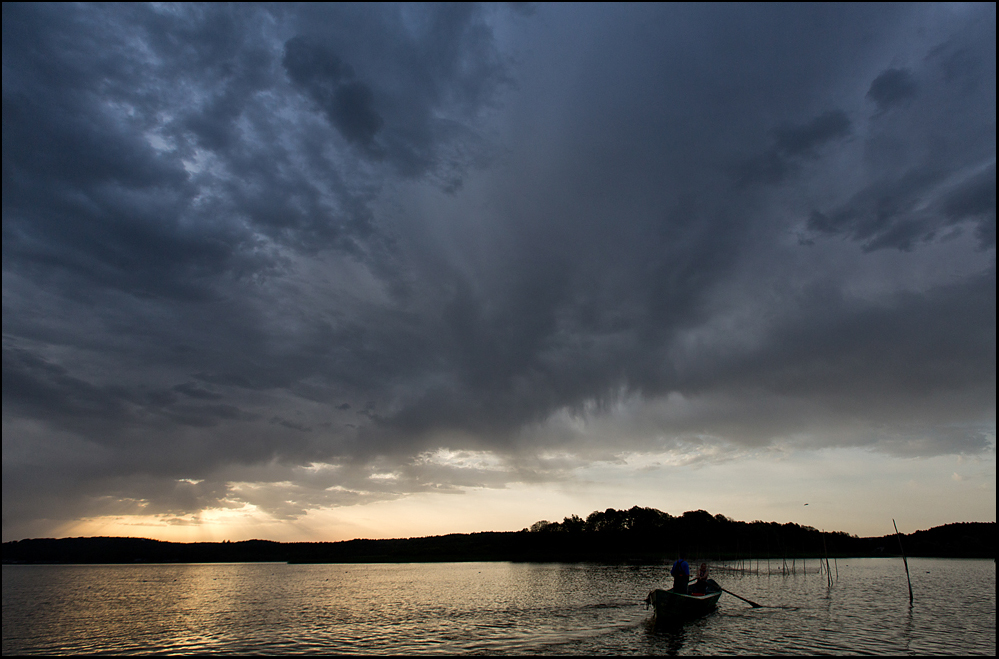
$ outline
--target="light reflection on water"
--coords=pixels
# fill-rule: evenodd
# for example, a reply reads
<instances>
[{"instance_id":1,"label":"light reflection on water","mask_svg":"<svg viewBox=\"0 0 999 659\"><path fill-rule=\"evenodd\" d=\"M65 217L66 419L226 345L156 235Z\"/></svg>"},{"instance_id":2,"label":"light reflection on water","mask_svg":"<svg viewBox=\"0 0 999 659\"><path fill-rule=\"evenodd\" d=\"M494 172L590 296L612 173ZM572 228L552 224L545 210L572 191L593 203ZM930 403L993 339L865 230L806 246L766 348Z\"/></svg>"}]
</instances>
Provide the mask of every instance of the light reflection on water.
<instances>
[{"instance_id":1,"label":"light reflection on water","mask_svg":"<svg viewBox=\"0 0 999 659\"><path fill-rule=\"evenodd\" d=\"M900 559L851 559L839 561L840 579L829 589L825 576L814 573L783 576L716 571L714 575L725 588L767 606L758 610L729 595L722 595L717 612L674 630L657 629L642 603L648 591L666 582L665 567L495 563L325 565L241 564L66 566L3 566L3 654L257 653L446 654L642 654L694 655L715 654L995 654L995 563L984 560L910 559L916 603L910 608Z\"/></svg>"}]
</instances>

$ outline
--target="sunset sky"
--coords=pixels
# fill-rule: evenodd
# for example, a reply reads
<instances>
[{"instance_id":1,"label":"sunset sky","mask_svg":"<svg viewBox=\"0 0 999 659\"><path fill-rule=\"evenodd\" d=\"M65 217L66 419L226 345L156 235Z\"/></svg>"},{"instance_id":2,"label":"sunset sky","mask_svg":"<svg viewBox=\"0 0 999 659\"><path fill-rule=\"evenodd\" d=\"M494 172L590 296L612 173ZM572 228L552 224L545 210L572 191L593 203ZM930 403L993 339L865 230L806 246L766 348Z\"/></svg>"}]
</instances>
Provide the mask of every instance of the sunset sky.
<instances>
[{"instance_id":1,"label":"sunset sky","mask_svg":"<svg viewBox=\"0 0 999 659\"><path fill-rule=\"evenodd\" d=\"M26 5L3 3L3 329L2 418L3 539L97 535L184 540L334 540L510 530L599 509L649 506L676 515L699 508L736 519L792 522L869 537L954 522L996 520L996 4L530 5Z\"/></svg>"}]
</instances>

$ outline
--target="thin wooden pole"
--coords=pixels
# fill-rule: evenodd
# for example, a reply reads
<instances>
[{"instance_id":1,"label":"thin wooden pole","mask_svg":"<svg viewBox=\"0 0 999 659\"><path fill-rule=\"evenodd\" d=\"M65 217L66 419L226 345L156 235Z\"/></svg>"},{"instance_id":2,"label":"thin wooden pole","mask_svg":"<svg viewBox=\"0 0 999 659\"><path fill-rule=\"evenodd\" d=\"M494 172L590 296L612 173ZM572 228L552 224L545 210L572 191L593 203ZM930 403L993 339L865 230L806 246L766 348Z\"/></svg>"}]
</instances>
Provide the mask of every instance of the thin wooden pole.
<instances>
[{"instance_id":1,"label":"thin wooden pole","mask_svg":"<svg viewBox=\"0 0 999 659\"><path fill-rule=\"evenodd\" d=\"M902 547L901 535L898 530L894 518L893 523L899 543L902 555L906 573L909 593L909 601L911 606L913 600L913 595L907 561L903 546Z\"/></svg>"},{"instance_id":2,"label":"thin wooden pole","mask_svg":"<svg viewBox=\"0 0 999 659\"><path fill-rule=\"evenodd\" d=\"M832 583L832 577L829 564L828 557L828 551L826 541L823 535L823 546L825 554L825 567L827 579L827 585L831 587Z\"/></svg>"}]
</instances>

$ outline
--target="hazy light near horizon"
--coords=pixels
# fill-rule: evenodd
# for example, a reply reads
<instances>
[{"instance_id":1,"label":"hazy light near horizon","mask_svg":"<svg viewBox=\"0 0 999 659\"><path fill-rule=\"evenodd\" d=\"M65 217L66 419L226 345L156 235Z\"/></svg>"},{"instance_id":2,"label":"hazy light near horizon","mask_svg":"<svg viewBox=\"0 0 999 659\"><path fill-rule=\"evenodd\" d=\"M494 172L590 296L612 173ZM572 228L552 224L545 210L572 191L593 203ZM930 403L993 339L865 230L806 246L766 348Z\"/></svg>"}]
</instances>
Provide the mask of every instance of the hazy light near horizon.
<instances>
[{"instance_id":1,"label":"hazy light near horizon","mask_svg":"<svg viewBox=\"0 0 999 659\"><path fill-rule=\"evenodd\" d=\"M988 519L995 500L994 457L966 458L947 456L884 461L864 449L827 449L814 454L770 448L762 451L743 452L723 462L699 463L685 453L637 454L580 464L558 485L511 482L500 488L471 486L445 494L427 492L361 505L313 508L291 520L279 518L252 504L239 502L269 486L233 484L236 497L225 506L182 516L133 514L78 520L59 529L59 536L142 536L182 542L261 539L282 541L337 541L358 538L389 538L489 531L517 531L543 519L551 521L613 507L624 510L635 505L656 508L675 515L698 508L747 522L756 520L798 523L828 531L843 531L863 537L890 534L890 520L896 518L910 532L954 521L953 500L968 501L962 521ZM294 496L292 483L274 483L268 489ZM488 456L476 455L472 460L493 462Z\"/></svg>"}]
</instances>

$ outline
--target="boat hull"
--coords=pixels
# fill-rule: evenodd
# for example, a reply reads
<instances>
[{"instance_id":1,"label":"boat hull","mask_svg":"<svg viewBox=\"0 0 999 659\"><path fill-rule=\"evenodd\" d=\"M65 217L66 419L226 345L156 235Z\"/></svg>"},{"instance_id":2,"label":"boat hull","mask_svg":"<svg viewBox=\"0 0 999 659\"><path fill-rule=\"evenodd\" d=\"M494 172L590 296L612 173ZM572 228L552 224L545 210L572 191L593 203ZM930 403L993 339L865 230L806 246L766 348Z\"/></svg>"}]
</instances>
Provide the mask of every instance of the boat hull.
<instances>
[{"instance_id":1,"label":"boat hull","mask_svg":"<svg viewBox=\"0 0 999 659\"><path fill-rule=\"evenodd\" d=\"M650 592L646 601L655 609L656 624L665 623L680 622L693 619L714 611L722 592L717 592L700 595L687 595L668 590L657 589Z\"/></svg>"}]
</instances>

